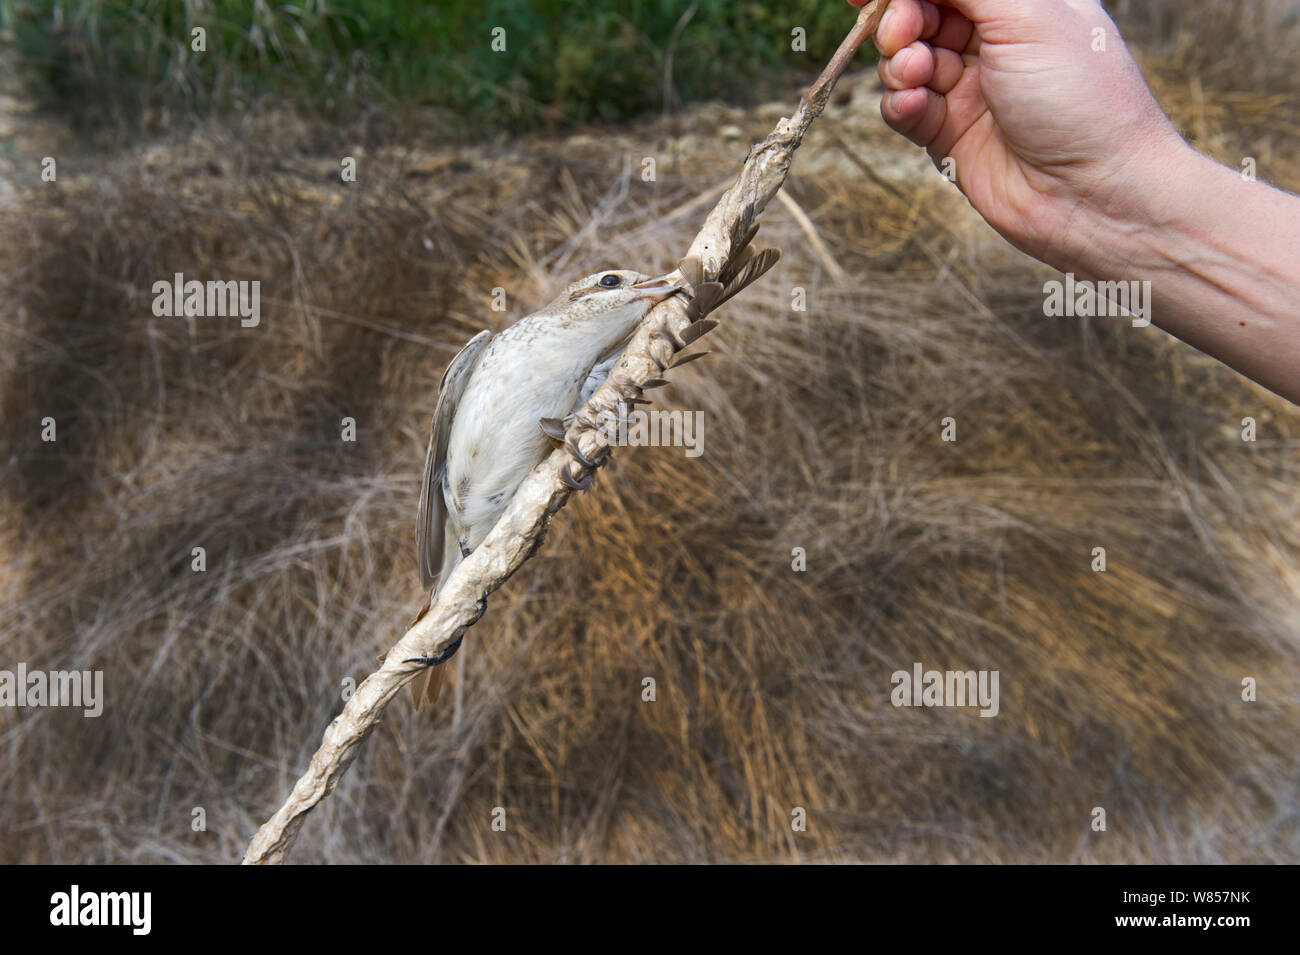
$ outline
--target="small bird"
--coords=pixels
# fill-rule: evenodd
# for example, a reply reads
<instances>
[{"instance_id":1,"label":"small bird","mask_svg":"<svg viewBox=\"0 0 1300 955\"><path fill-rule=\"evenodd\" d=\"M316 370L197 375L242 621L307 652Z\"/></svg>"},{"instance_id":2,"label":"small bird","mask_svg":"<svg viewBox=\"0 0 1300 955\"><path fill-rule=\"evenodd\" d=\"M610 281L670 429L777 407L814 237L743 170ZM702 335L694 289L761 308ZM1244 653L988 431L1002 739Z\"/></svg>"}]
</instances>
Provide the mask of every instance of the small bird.
<instances>
[{"instance_id":1,"label":"small bird","mask_svg":"<svg viewBox=\"0 0 1300 955\"><path fill-rule=\"evenodd\" d=\"M651 306L684 288L687 281L676 271L652 278L634 270L611 270L591 274L568 286L551 302L493 337L488 330L479 331L452 361L443 377L426 458L417 522L418 561L423 587L441 587L458 563L482 542L508 507L519 485L545 458L571 418L597 391ZM443 670L433 665L411 683L417 709L423 701L436 702ZM448 659L459 646L455 644L440 659Z\"/></svg>"},{"instance_id":2,"label":"small bird","mask_svg":"<svg viewBox=\"0 0 1300 955\"><path fill-rule=\"evenodd\" d=\"M780 255L776 249L754 250L750 244L758 228L751 207L730 232L727 260L716 275L707 275L699 259L689 255L676 270L653 278L628 269L596 272L568 286L544 308L525 317L496 336L481 330L454 358L443 375L426 456L417 521L418 564L424 588L434 588L428 607L456 566L484 540L507 509L521 483L562 440L571 420L604 382L645 315L655 304L679 292L690 298L685 313L691 324L677 336L683 348L717 324L705 316L773 267ZM434 657L421 659L430 665L410 683L416 706L437 700L445 662L460 646L459 639ZM570 444L570 452L585 466L594 466ZM564 470L560 478L575 488L583 488ZM697 354L674 360L674 366L701 356Z\"/></svg>"}]
</instances>

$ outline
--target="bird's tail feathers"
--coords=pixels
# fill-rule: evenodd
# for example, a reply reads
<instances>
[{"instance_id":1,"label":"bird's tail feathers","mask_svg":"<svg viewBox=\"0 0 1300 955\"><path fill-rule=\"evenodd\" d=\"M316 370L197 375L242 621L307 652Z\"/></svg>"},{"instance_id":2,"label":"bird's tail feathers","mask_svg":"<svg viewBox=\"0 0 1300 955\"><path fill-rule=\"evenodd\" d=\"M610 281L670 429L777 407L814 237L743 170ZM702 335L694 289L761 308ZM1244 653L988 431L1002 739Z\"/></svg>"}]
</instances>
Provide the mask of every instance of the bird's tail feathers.
<instances>
[{"instance_id":1,"label":"bird's tail feathers","mask_svg":"<svg viewBox=\"0 0 1300 955\"><path fill-rule=\"evenodd\" d=\"M429 666L414 678L409 685L415 709L418 711L426 705L432 708L439 698L445 674L446 663ZM463 559L457 537L451 527L446 526L444 533L443 564L428 603L416 621L429 611L443 586L455 569Z\"/></svg>"},{"instance_id":2,"label":"bird's tail feathers","mask_svg":"<svg viewBox=\"0 0 1300 955\"><path fill-rule=\"evenodd\" d=\"M426 704L431 709L437 702L441 691L446 664L439 664L433 666L429 666L415 677L410 684L414 708L419 712Z\"/></svg>"}]
</instances>

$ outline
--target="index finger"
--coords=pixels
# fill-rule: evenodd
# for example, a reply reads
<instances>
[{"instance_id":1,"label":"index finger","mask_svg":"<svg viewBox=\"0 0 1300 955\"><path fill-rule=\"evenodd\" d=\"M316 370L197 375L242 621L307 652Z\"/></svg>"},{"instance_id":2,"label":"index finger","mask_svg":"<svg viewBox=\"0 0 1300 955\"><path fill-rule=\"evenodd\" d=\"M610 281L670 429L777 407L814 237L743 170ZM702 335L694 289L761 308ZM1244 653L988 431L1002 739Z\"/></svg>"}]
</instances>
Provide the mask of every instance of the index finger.
<instances>
[{"instance_id":1,"label":"index finger","mask_svg":"<svg viewBox=\"0 0 1300 955\"><path fill-rule=\"evenodd\" d=\"M917 40L930 36L939 28L941 19L939 8L930 0L892 0L873 38L876 46L882 56L891 57Z\"/></svg>"}]
</instances>

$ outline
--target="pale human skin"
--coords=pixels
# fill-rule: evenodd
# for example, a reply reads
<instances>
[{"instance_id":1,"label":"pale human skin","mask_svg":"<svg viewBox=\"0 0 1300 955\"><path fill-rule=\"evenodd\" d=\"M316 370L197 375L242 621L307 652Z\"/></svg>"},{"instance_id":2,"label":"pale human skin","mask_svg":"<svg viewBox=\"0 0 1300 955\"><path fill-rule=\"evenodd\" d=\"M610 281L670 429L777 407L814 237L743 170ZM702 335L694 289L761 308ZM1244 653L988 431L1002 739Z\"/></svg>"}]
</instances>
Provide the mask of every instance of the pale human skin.
<instances>
[{"instance_id":1,"label":"pale human skin","mask_svg":"<svg viewBox=\"0 0 1300 955\"><path fill-rule=\"evenodd\" d=\"M1110 17L1095 0L893 0L876 34L881 79L891 91L882 98L882 116L891 127L927 150L936 164L951 156L962 192L990 225L1016 247L1058 269L1092 281L1152 281L1153 323L1295 403L1300 403L1300 199L1203 156L1186 143L1158 105ZM1094 29L1105 29L1105 52L1094 51Z\"/></svg>"}]
</instances>

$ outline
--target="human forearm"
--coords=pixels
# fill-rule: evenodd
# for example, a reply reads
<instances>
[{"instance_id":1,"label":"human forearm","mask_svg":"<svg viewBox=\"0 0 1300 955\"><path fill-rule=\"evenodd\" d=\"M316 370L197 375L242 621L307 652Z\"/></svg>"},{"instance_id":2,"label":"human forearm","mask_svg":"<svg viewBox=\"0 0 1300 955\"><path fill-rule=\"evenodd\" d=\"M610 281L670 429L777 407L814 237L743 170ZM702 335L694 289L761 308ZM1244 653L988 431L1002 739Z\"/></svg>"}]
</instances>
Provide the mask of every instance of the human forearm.
<instances>
[{"instance_id":1,"label":"human forearm","mask_svg":"<svg viewBox=\"0 0 1300 955\"><path fill-rule=\"evenodd\" d=\"M1063 271L1106 283L1145 282L1142 313L1163 328L1294 401L1300 402L1300 201L1195 154L1161 110L1112 21L1096 0L892 0L875 39L882 53L880 76L890 91L881 103L888 124L929 151L935 162L956 172L958 185L989 224L1015 246ZM1135 286L1111 286L1120 299Z\"/></svg>"},{"instance_id":2,"label":"human forearm","mask_svg":"<svg viewBox=\"0 0 1300 955\"><path fill-rule=\"evenodd\" d=\"M1148 172L1136 178L1126 215L1097 211L1086 230L1086 247L1077 250L1080 271L1089 277L1110 280L1150 280L1153 301L1152 322L1292 401L1300 402L1300 198L1247 178L1183 146L1148 163Z\"/></svg>"}]
</instances>

